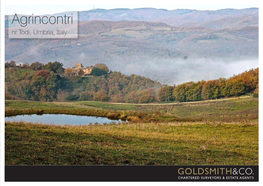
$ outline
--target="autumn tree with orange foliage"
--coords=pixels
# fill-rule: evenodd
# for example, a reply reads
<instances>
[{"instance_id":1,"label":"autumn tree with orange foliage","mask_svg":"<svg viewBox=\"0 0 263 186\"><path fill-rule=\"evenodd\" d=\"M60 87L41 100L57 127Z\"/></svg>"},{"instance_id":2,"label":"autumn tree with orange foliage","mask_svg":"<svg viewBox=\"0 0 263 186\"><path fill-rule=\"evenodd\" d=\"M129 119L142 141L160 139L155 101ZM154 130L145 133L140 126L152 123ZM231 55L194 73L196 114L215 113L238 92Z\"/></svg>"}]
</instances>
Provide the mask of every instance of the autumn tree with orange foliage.
<instances>
[{"instance_id":1,"label":"autumn tree with orange foliage","mask_svg":"<svg viewBox=\"0 0 263 186\"><path fill-rule=\"evenodd\" d=\"M253 97L258 97L258 67L257 69L253 69L244 72L240 74L229 78L230 79L221 78L214 80L194 82L190 82L181 84L175 87L173 91L174 96L176 101L184 102L191 101L195 101L211 99L215 99L225 97L238 96L248 94L255 96ZM164 88L159 90L159 95L163 95ZM159 99L163 102L164 100Z\"/></svg>"},{"instance_id":2,"label":"autumn tree with orange foliage","mask_svg":"<svg viewBox=\"0 0 263 186\"><path fill-rule=\"evenodd\" d=\"M68 76L72 76L72 72L73 72L71 68L66 68L65 71L65 75Z\"/></svg>"}]
</instances>

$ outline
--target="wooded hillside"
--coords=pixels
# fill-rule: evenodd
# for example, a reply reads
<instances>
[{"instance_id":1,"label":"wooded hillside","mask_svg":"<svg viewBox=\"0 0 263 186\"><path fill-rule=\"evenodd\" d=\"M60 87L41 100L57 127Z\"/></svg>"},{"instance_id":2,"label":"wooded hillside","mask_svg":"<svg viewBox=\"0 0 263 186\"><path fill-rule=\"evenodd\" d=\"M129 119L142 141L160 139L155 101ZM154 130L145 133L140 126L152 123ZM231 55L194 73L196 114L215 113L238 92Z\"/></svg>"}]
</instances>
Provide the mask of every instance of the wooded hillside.
<instances>
[{"instance_id":1,"label":"wooded hillside","mask_svg":"<svg viewBox=\"0 0 263 186\"><path fill-rule=\"evenodd\" d=\"M45 65L38 62L32 63L31 65L25 64L22 66L17 66L15 62L5 63L6 81L6 99L23 99L39 101L69 101L78 100L82 101L86 100L118 102L137 103L164 102L178 101L181 102L196 101L243 95L248 94L258 98L258 68L243 72L242 74L236 75L228 79L224 78L220 78L215 80L193 82L189 82L174 86L169 86L163 85L158 82L145 77L133 74L129 76L125 75L120 72L111 72L105 64L97 64L92 70L91 75L85 77L81 73L73 75L69 72L72 70L68 68L65 70L62 63L58 62L50 62Z\"/></svg>"}]
</instances>

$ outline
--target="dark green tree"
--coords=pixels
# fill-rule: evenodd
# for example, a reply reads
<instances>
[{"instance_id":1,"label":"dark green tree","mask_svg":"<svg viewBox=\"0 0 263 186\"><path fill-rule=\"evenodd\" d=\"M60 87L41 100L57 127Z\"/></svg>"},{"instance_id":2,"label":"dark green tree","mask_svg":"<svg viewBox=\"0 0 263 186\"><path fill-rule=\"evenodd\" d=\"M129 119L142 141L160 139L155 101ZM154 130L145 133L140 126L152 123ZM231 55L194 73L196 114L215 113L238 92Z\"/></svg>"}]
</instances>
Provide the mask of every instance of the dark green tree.
<instances>
[{"instance_id":1,"label":"dark green tree","mask_svg":"<svg viewBox=\"0 0 263 186\"><path fill-rule=\"evenodd\" d=\"M99 63L100 64L95 64L95 66L93 67L98 68L106 72L107 73L109 73L109 69L105 64Z\"/></svg>"},{"instance_id":2,"label":"dark green tree","mask_svg":"<svg viewBox=\"0 0 263 186\"><path fill-rule=\"evenodd\" d=\"M91 75L98 76L100 76L103 75L108 73L104 70L96 67L94 67L91 72Z\"/></svg>"},{"instance_id":3,"label":"dark green tree","mask_svg":"<svg viewBox=\"0 0 263 186\"><path fill-rule=\"evenodd\" d=\"M59 62L55 61L56 62L50 62L48 63L43 67L47 70L52 71L56 73L63 74L64 72L63 64Z\"/></svg>"},{"instance_id":4,"label":"dark green tree","mask_svg":"<svg viewBox=\"0 0 263 186\"><path fill-rule=\"evenodd\" d=\"M32 63L29 67L30 69L38 71L38 70L42 70L44 67L44 65L43 64L38 62L36 62Z\"/></svg>"}]
</instances>

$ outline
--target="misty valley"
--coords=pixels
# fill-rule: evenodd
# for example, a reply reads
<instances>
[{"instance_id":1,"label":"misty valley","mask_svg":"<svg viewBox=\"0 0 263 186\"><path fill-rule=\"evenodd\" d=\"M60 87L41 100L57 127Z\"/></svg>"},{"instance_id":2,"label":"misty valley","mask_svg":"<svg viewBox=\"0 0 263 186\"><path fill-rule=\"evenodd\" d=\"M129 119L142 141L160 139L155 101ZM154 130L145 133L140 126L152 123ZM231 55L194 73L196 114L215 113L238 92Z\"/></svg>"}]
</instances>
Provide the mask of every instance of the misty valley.
<instances>
[{"instance_id":1,"label":"misty valley","mask_svg":"<svg viewBox=\"0 0 263 186\"><path fill-rule=\"evenodd\" d=\"M254 8L242 9L238 10L234 9L226 9L214 11L180 10L167 11L160 9L152 9L122 9L104 10L102 9L79 12L79 31L78 38L69 40L53 39L38 40L26 39L21 40L8 38L8 32L6 32L6 38L5 42L6 50L5 57L6 61L27 62L30 64L37 61L41 63L47 63L51 61L57 61L62 62L65 68L71 67L76 63L81 63L85 66L93 66L98 63L104 63L113 71L119 71L126 75L130 75L134 74L146 77L164 84L172 85L192 81L217 79L221 77L228 78L236 74L258 67L258 9Z\"/></svg>"},{"instance_id":2,"label":"misty valley","mask_svg":"<svg viewBox=\"0 0 263 186\"><path fill-rule=\"evenodd\" d=\"M79 12L78 39L9 39L8 26L9 17L5 16L5 105L5 165L11 165L258 165L259 79L258 40L258 8L209 10L192 10L184 9L170 10L150 8L121 9L96 9ZM57 30L58 34L67 35L71 28L65 30Z\"/></svg>"}]
</instances>

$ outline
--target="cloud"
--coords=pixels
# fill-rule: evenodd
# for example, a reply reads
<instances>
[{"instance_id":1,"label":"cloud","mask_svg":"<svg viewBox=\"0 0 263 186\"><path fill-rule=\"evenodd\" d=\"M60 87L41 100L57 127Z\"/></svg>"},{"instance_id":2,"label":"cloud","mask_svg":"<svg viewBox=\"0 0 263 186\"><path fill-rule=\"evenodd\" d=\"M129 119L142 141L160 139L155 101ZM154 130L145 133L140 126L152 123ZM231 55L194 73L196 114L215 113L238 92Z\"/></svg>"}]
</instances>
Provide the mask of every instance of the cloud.
<instances>
[{"instance_id":1,"label":"cloud","mask_svg":"<svg viewBox=\"0 0 263 186\"><path fill-rule=\"evenodd\" d=\"M176 84L176 85L187 82L192 81L208 80L217 79L221 77L226 78L236 75L252 68L256 68L259 66L258 59L243 60L227 59L228 60L220 59L195 58L193 59L189 58L185 60L180 58L174 59L168 59L156 58L152 59L143 57L142 59L136 57L127 59L123 59L118 56L114 56L111 63L109 65L113 67L112 71L120 71L123 73L128 75L133 74L141 75L147 77L165 84L173 85Z\"/></svg>"}]
</instances>

